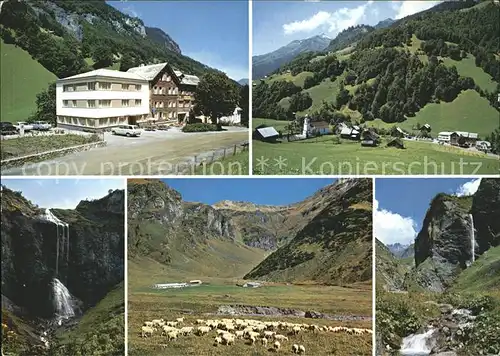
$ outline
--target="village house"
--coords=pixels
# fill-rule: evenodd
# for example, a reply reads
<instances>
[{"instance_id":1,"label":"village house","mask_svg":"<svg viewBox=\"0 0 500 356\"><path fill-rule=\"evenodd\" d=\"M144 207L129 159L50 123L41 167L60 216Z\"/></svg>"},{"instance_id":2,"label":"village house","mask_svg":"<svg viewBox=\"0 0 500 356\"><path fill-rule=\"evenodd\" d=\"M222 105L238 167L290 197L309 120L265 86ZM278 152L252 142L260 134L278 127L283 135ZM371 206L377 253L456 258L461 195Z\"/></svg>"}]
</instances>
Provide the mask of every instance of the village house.
<instances>
[{"instance_id":1,"label":"village house","mask_svg":"<svg viewBox=\"0 0 500 356\"><path fill-rule=\"evenodd\" d=\"M133 124L138 121L146 119L149 113L149 92L148 81L137 74L105 69L101 69L56 80L56 118L58 127L83 130L102 130L124 124Z\"/></svg>"},{"instance_id":2,"label":"village house","mask_svg":"<svg viewBox=\"0 0 500 356\"><path fill-rule=\"evenodd\" d=\"M184 74L180 71L175 70L167 63L161 63L150 65L131 68L126 72L136 74L146 79L149 83L150 97L149 101L150 107L150 116L141 122L148 121L159 122L176 121L179 123L186 123L189 117L189 112L193 106L194 98L194 93L199 82L198 76Z\"/></svg>"},{"instance_id":3,"label":"village house","mask_svg":"<svg viewBox=\"0 0 500 356\"><path fill-rule=\"evenodd\" d=\"M359 140L360 136L360 130L359 126L353 125L355 126L351 127L344 123L341 123L337 128L339 134L341 138L356 140Z\"/></svg>"},{"instance_id":4,"label":"village house","mask_svg":"<svg viewBox=\"0 0 500 356\"><path fill-rule=\"evenodd\" d=\"M254 130L253 135L253 139L269 142L274 142L279 138L279 134L277 130L273 127L268 127L264 125L260 125Z\"/></svg>"},{"instance_id":5,"label":"village house","mask_svg":"<svg viewBox=\"0 0 500 356\"><path fill-rule=\"evenodd\" d=\"M361 146L371 147L375 147L379 144L380 136L372 130L367 129L362 132L361 137Z\"/></svg>"},{"instance_id":6,"label":"village house","mask_svg":"<svg viewBox=\"0 0 500 356\"><path fill-rule=\"evenodd\" d=\"M309 137L317 135L324 135L329 134L331 133L330 124L325 121L317 121L313 122L307 115L304 119L304 122L302 135L305 137Z\"/></svg>"},{"instance_id":7,"label":"village house","mask_svg":"<svg viewBox=\"0 0 500 356\"><path fill-rule=\"evenodd\" d=\"M458 131L452 132L439 132L438 137L438 142L446 144L454 145L469 146L474 146L478 138L478 134L474 133Z\"/></svg>"}]
</instances>

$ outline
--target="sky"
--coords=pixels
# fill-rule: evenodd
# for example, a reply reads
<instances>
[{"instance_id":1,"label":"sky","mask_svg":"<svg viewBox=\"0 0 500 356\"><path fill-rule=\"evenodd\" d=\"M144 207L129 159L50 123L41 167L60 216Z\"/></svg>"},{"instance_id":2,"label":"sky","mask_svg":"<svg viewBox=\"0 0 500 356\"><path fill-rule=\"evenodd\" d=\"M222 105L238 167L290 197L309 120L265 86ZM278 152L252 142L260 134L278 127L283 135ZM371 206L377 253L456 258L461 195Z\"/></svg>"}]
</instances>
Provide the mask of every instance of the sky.
<instances>
[{"instance_id":1,"label":"sky","mask_svg":"<svg viewBox=\"0 0 500 356\"><path fill-rule=\"evenodd\" d=\"M101 198L107 195L109 189L124 189L125 185L123 179L95 179L85 178L34 179L16 179L2 178L2 184L14 191L20 191L25 198L42 208L74 209L80 201L87 199L91 200Z\"/></svg>"},{"instance_id":2,"label":"sky","mask_svg":"<svg viewBox=\"0 0 500 356\"><path fill-rule=\"evenodd\" d=\"M122 12L134 17L138 17L144 22L145 26L160 28L174 40L180 47L183 54L211 67L216 68L226 73L231 79L238 80L248 77L249 60L248 35L249 31L248 18L248 2L243 0L221 1L106 1Z\"/></svg>"},{"instance_id":3,"label":"sky","mask_svg":"<svg viewBox=\"0 0 500 356\"><path fill-rule=\"evenodd\" d=\"M194 178L194 179L179 178L177 179L162 179L167 185L181 193L183 200L193 202L199 202L211 205L222 200L226 200L250 202L263 205L285 205L301 201L312 195L320 189L336 181L331 178L263 178L241 179L221 178L209 179L205 178L201 179Z\"/></svg>"},{"instance_id":4,"label":"sky","mask_svg":"<svg viewBox=\"0 0 500 356\"><path fill-rule=\"evenodd\" d=\"M460 196L472 195L477 191L481 178L475 178L412 178L384 178L375 180L375 198L374 207L375 211L374 224L374 236L386 244L392 244L398 242L404 245L411 244L421 228L423 220L433 198L439 193L445 193Z\"/></svg>"},{"instance_id":5,"label":"sky","mask_svg":"<svg viewBox=\"0 0 500 356\"><path fill-rule=\"evenodd\" d=\"M340 32L348 27L360 24L375 25L379 22L388 18L399 19L427 9L436 5L441 1L330 1L307 0L303 1L253 1L253 26L252 55L264 54L275 50L293 41L312 37L316 35L324 34L333 39Z\"/></svg>"}]
</instances>

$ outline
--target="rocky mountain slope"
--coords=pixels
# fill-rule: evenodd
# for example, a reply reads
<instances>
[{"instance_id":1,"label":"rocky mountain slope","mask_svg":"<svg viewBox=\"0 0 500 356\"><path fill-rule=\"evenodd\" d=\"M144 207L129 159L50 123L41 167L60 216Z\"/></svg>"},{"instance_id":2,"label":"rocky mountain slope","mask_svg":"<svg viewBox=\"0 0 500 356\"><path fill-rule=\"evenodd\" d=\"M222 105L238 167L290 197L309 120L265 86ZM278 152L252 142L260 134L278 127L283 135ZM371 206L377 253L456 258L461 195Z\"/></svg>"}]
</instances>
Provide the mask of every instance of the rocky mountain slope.
<instances>
[{"instance_id":1,"label":"rocky mountain slope","mask_svg":"<svg viewBox=\"0 0 500 356\"><path fill-rule=\"evenodd\" d=\"M115 69L126 70L131 67L146 64L168 62L178 69L191 74L200 75L211 69L203 64L183 55L177 43L161 29L146 26L141 19L124 14L102 0L81 2L58 0L30 0L24 1L8 0L3 2L0 16L0 35L6 43L15 44L27 52L43 66L60 78L77 74L94 69L111 67Z\"/></svg>"},{"instance_id":2,"label":"rocky mountain slope","mask_svg":"<svg viewBox=\"0 0 500 356\"><path fill-rule=\"evenodd\" d=\"M400 259L395 256L387 246L377 239L376 240L376 287L384 290L393 291L401 291L405 289L404 283L406 274L411 269L402 263Z\"/></svg>"},{"instance_id":3,"label":"rocky mountain slope","mask_svg":"<svg viewBox=\"0 0 500 356\"><path fill-rule=\"evenodd\" d=\"M328 51L334 51L332 52L338 51L350 46L355 46L356 42L358 41L368 33L374 30L374 27L366 25L358 25L356 26L352 26L340 32L329 44L327 48Z\"/></svg>"},{"instance_id":4,"label":"rocky mountain slope","mask_svg":"<svg viewBox=\"0 0 500 356\"><path fill-rule=\"evenodd\" d=\"M286 244L275 251L244 277L278 281L312 281L341 284L369 280L371 276L372 232L372 193L370 180L361 179L359 180L349 180L331 185L323 189L323 194L328 196L326 204L319 208L313 218Z\"/></svg>"},{"instance_id":5,"label":"rocky mountain slope","mask_svg":"<svg viewBox=\"0 0 500 356\"><path fill-rule=\"evenodd\" d=\"M55 310L52 281L55 277L62 281L69 291L77 300L80 311L84 312L105 297L124 277L124 190L110 191L108 195L100 199L91 201L82 201L74 210L60 209L51 209L52 213L58 218L69 224L69 251L57 255L57 225L46 220L46 211L25 199L21 193L2 187L1 216L2 228L1 232L2 248L2 310L8 312L7 320L18 337L32 340L21 344L25 346L41 342L32 329L40 326L40 320L47 320L53 317ZM56 263L59 267L56 274Z\"/></svg>"},{"instance_id":6,"label":"rocky mountain slope","mask_svg":"<svg viewBox=\"0 0 500 356\"><path fill-rule=\"evenodd\" d=\"M422 227L415 241L415 269L412 273L411 277L418 286L430 291L441 292L451 287L460 273L468 268L487 251L491 248L500 245L500 229L497 221L500 207L500 179L482 179L479 189L472 197L456 197L443 194L438 194L432 201L429 209L426 214Z\"/></svg>"},{"instance_id":7,"label":"rocky mountain slope","mask_svg":"<svg viewBox=\"0 0 500 356\"><path fill-rule=\"evenodd\" d=\"M365 261L359 261L363 258L371 257L371 252L360 235L371 231L371 213L368 206L369 199L364 190L359 193L359 199L350 196L360 189L357 183L348 182L327 186L301 202L285 206L265 206L244 202L222 201L212 206L200 203L184 202L180 194L159 180L130 180L128 185L129 199L129 254L131 259L147 257L176 269L194 271L210 275L225 276L235 272L227 270L227 263L233 263L245 274L262 261L269 252L275 251L271 256L286 249L304 256L301 250L310 239L317 239L317 258L313 258L314 253L307 254L310 258L303 259L304 274L295 272L296 280L313 279L322 282L331 281L334 275L346 274L345 283L366 279ZM328 264L328 271L323 270L324 266L316 266L320 258L326 258L327 253L340 248L345 249L337 255L338 266L333 270L333 262ZM353 224L364 219L366 224L362 233L353 237L350 227L345 227L341 221L344 217ZM331 219L332 229L324 234L322 224ZM341 208L347 201L352 202L352 207ZM328 240L334 234L338 235L334 242ZM334 209L339 216L329 217ZM203 256L203 267L198 259ZM265 264L276 259L276 255ZM325 277L319 277L325 272ZM315 277L307 274L314 273ZM353 255L356 259L350 260Z\"/></svg>"},{"instance_id":8,"label":"rocky mountain slope","mask_svg":"<svg viewBox=\"0 0 500 356\"><path fill-rule=\"evenodd\" d=\"M390 244L386 246L393 255L397 257L402 257L406 250L408 249L409 245L403 245L399 243L394 243L396 244Z\"/></svg>"},{"instance_id":9,"label":"rocky mountain slope","mask_svg":"<svg viewBox=\"0 0 500 356\"><path fill-rule=\"evenodd\" d=\"M262 78L276 70L293 59L299 54L312 51L313 52L324 51L328 46L331 40L331 39L324 35L319 35L302 40L296 40L272 52L261 55L253 56L252 59L252 76L254 80Z\"/></svg>"}]
</instances>

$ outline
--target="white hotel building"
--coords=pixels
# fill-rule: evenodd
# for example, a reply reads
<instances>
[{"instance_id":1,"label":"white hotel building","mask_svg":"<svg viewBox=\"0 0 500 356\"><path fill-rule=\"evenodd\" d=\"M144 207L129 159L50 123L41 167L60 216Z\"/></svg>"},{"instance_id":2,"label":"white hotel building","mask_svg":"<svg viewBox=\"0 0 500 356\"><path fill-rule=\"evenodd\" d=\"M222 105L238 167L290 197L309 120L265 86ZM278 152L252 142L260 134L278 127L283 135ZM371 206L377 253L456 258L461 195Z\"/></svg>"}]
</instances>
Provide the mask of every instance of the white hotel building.
<instances>
[{"instance_id":1,"label":"white hotel building","mask_svg":"<svg viewBox=\"0 0 500 356\"><path fill-rule=\"evenodd\" d=\"M56 104L57 126L65 128L76 129L101 130L123 124L134 124L138 121L142 121L150 115L149 94L149 81L141 76L133 73L104 69L100 69L57 80L56 85Z\"/></svg>"}]
</instances>

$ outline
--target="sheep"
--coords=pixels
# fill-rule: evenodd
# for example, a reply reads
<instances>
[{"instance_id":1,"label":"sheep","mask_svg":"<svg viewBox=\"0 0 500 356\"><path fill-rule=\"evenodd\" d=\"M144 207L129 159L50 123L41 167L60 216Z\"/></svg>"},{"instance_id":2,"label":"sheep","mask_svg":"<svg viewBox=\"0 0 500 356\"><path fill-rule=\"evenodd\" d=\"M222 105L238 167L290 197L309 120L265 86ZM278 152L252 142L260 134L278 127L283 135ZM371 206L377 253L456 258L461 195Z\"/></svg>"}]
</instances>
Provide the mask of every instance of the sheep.
<instances>
[{"instance_id":1,"label":"sheep","mask_svg":"<svg viewBox=\"0 0 500 356\"><path fill-rule=\"evenodd\" d=\"M280 334L276 334L278 335L274 335L274 339L277 340L279 340L284 341L284 340L288 341L288 337L285 336Z\"/></svg>"},{"instance_id":2,"label":"sheep","mask_svg":"<svg viewBox=\"0 0 500 356\"><path fill-rule=\"evenodd\" d=\"M238 330L240 331L237 331L235 332L236 336L236 338L240 338L243 339L244 335L244 331Z\"/></svg>"},{"instance_id":3,"label":"sheep","mask_svg":"<svg viewBox=\"0 0 500 356\"><path fill-rule=\"evenodd\" d=\"M143 326L149 327L153 327L153 322L149 321L145 321L147 322L144 322Z\"/></svg>"},{"instance_id":4,"label":"sheep","mask_svg":"<svg viewBox=\"0 0 500 356\"><path fill-rule=\"evenodd\" d=\"M217 329L216 332L217 335L220 336L224 334L225 333L227 332L225 330Z\"/></svg>"},{"instance_id":5,"label":"sheep","mask_svg":"<svg viewBox=\"0 0 500 356\"><path fill-rule=\"evenodd\" d=\"M274 334L276 334L275 332L271 331L264 331L264 338L272 338Z\"/></svg>"},{"instance_id":6,"label":"sheep","mask_svg":"<svg viewBox=\"0 0 500 356\"><path fill-rule=\"evenodd\" d=\"M196 324L205 324L205 321L201 319L197 319L196 322Z\"/></svg>"},{"instance_id":7,"label":"sheep","mask_svg":"<svg viewBox=\"0 0 500 356\"><path fill-rule=\"evenodd\" d=\"M293 344L292 347L292 351L294 354L298 354L299 350L299 345L295 344Z\"/></svg>"},{"instance_id":8,"label":"sheep","mask_svg":"<svg viewBox=\"0 0 500 356\"><path fill-rule=\"evenodd\" d=\"M197 332L198 335L201 336L208 333L209 331L210 333L210 328L208 327L198 327Z\"/></svg>"},{"instance_id":9,"label":"sheep","mask_svg":"<svg viewBox=\"0 0 500 356\"><path fill-rule=\"evenodd\" d=\"M175 327L179 324L177 323L179 322L170 321L166 322L167 327L168 326Z\"/></svg>"},{"instance_id":10,"label":"sheep","mask_svg":"<svg viewBox=\"0 0 500 356\"><path fill-rule=\"evenodd\" d=\"M305 354L305 347L303 345L299 345L299 349L298 353L301 354Z\"/></svg>"},{"instance_id":11,"label":"sheep","mask_svg":"<svg viewBox=\"0 0 500 356\"><path fill-rule=\"evenodd\" d=\"M265 338L261 338L261 344L266 347L267 347L268 340Z\"/></svg>"},{"instance_id":12,"label":"sheep","mask_svg":"<svg viewBox=\"0 0 500 356\"><path fill-rule=\"evenodd\" d=\"M176 319L176 322L181 323L185 322L184 321L184 317L180 317Z\"/></svg>"},{"instance_id":13,"label":"sheep","mask_svg":"<svg viewBox=\"0 0 500 356\"><path fill-rule=\"evenodd\" d=\"M164 325L163 328L162 335L166 335L171 331L177 330L176 329L170 326Z\"/></svg>"},{"instance_id":14,"label":"sheep","mask_svg":"<svg viewBox=\"0 0 500 356\"><path fill-rule=\"evenodd\" d=\"M273 347L274 345L274 348L276 351L280 349L281 345L282 344L278 341L275 341Z\"/></svg>"},{"instance_id":15,"label":"sheep","mask_svg":"<svg viewBox=\"0 0 500 356\"><path fill-rule=\"evenodd\" d=\"M309 327L309 331L310 330L314 332L320 331L319 330L320 328L316 325L310 325Z\"/></svg>"},{"instance_id":16,"label":"sheep","mask_svg":"<svg viewBox=\"0 0 500 356\"><path fill-rule=\"evenodd\" d=\"M171 331L167 333L168 340L175 340L177 338L178 334L178 332L176 331Z\"/></svg>"},{"instance_id":17,"label":"sheep","mask_svg":"<svg viewBox=\"0 0 500 356\"><path fill-rule=\"evenodd\" d=\"M297 335L301 330L302 329L298 326L294 326L292 330L293 334Z\"/></svg>"},{"instance_id":18,"label":"sheep","mask_svg":"<svg viewBox=\"0 0 500 356\"><path fill-rule=\"evenodd\" d=\"M252 345L255 344L256 341L256 337L252 335L249 336L249 340L250 340Z\"/></svg>"},{"instance_id":19,"label":"sheep","mask_svg":"<svg viewBox=\"0 0 500 356\"><path fill-rule=\"evenodd\" d=\"M152 320L153 327L158 328L164 325L165 323L164 319L154 319L156 320Z\"/></svg>"},{"instance_id":20,"label":"sheep","mask_svg":"<svg viewBox=\"0 0 500 356\"><path fill-rule=\"evenodd\" d=\"M151 327L143 326L141 330L141 336L144 338L148 336L148 335L151 336L153 335L154 329Z\"/></svg>"},{"instance_id":21,"label":"sheep","mask_svg":"<svg viewBox=\"0 0 500 356\"><path fill-rule=\"evenodd\" d=\"M217 346L217 345L222 343L222 337L218 336L217 335L214 339L214 345Z\"/></svg>"},{"instance_id":22,"label":"sheep","mask_svg":"<svg viewBox=\"0 0 500 356\"><path fill-rule=\"evenodd\" d=\"M226 345L229 345L234 344L235 339L234 335L229 333L226 333L222 335L222 338Z\"/></svg>"},{"instance_id":23,"label":"sheep","mask_svg":"<svg viewBox=\"0 0 500 356\"><path fill-rule=\"evenodd\" d=\"M182 327L180 330L181 333L185 336L191 334L194 328L192 327Z\"/></svg>"}]
</instances>

